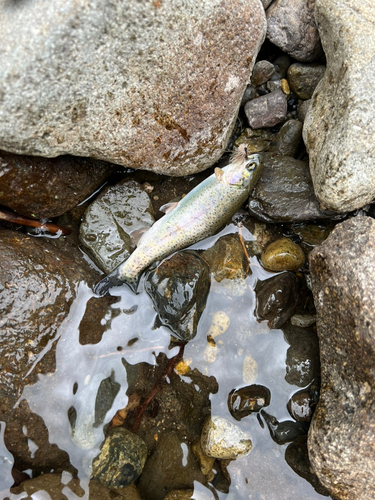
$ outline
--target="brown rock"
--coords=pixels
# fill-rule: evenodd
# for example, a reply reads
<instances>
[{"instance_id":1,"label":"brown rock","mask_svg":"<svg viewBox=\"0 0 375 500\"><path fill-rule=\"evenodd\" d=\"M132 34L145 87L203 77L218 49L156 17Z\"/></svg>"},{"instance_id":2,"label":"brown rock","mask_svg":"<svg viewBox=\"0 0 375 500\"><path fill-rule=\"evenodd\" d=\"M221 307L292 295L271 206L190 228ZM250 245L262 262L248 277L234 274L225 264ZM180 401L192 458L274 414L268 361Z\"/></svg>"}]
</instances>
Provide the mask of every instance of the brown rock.
<instances>
[{"instance_id":1,"label":"brown rock","mask_svg":"<svg viewBox=\"0 0 375 500\"><path fill-rule=\"evenodd\" d=\"M16 155L0 151L0 204L8 207L25 216L38 219L55 217L69 210L84 200L99 187L115 168L113 165L87 158L79 158L64 156L57 158L46 158Z\"/></svg>"},{"instance_id":2,"label":"brown rock","mask_svg":"<svg viewBox=\"0 0 375 500\"><path fill-rule=\"evenodd\" d=\"M19 494L26 492L28 496L22 498L29 500L36 498L38 492L42 493L46 492L52 500L66 500L68 492L72 495L82 498L89 498L89 500L140 500L140 497L134 485L123 488L115 488L109 489L96 482L92 481L89 484L89 495L85 496L85 491L80 484L79 479L75 479L66 471L61 474L54 473L52 474L45 474L27 481L23 482L21 486L12 490L12 492Z\"/></svg>"},{"instance_id":3,"label":"brown rock","mask_svg":"<svg viewBox=\"0 0 375 500\"><path fill-rule=\"evenodd\" d=\"M311 251L310 264L314 298L317 312L317 329L319 338L321 362L321 393L320 400L313 418L308 441L309 453L312 465L323 485L337 498L348 500L373 500L375 476L375 375L374 370L375 348L375 313L373 302L375 291L374 263L375 259L375 220L365 217L356 217L337 225L324 244Z\"/></svg>"}]
</instances>

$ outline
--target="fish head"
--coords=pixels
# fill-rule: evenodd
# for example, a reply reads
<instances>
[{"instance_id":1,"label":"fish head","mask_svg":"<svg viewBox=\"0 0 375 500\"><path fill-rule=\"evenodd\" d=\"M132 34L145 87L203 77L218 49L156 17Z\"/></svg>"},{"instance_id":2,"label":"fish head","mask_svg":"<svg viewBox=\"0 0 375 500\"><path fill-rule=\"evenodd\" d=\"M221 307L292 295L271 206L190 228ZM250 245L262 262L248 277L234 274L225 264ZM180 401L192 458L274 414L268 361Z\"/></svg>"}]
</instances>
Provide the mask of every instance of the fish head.
<instances>
[{"instance_id":1,"label":"fish head","mask_svg":"<svg viewBox=\"0 0 375 500\"><path fill-rule=\"evenodd\" d=\"M229 167L226 173L226 183L231 186L239 188L244 188L249 189L253 187L259 178L263 165L262 155L257 153L249 155L247 155L247 150L245 149L244 153L235 157Z\"/></svg>"}]
</instances>

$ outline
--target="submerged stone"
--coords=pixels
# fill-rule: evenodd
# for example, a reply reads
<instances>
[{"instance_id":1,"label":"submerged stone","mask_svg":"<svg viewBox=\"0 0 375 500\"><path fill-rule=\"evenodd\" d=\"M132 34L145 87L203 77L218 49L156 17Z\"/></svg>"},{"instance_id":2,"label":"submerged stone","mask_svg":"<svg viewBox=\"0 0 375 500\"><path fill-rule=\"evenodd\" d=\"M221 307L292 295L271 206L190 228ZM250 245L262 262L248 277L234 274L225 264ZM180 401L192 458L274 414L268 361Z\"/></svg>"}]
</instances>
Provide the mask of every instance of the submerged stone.
<instances>
[{"instance_id":1,"label":"submerged stone","mask_svg":"<svg viewBox=\"0 0 375 500\"><path fill-rule=\"evenodd\" d=\"M140 437L123 427L118 427L109 431L104 442L100 453L93 461L91 479L97 481L105 486L112 488L124 487L134 483L141 473L145 464L147 457L147 448L145 443Z\"/></svg>"},{"instance_id":2,"label":"submerged stone","mask_svg":"<svg viewBox=\"0 0 375 500\"><path fill-rule=\"evenodd\" d=\"M135 180L126 180L104 190L101 194L87 209L80 227L80 240L98 265L104 272L109 273L128 258L135 244L131 238L131 233L142 228L149 228L154 222L152 206L149 196Z\"/></svg>"},{"instance_id":3,"label":"submerged stone","mask_svg":"<svg viewBox=\"0 0 375 500\"><path fill-rule=\"evenodd\" d=\"M258 281L255 289L256 295L256 308L255 313L258 319L267 321L269 328L280 328L293 314L296 308L299 297L300 284L298 277L294 274L289 272L285 272L263 281Z\"/></svg>"},{"instance_id":4,"label":"submerged stone","mask_svg":"<svg viewBox=\"0 0 375 500\"><path fill-rule=\"evenodd\" d=\"M204 425L202 431L201 442L202 450L210 457L222 459L229 459L233 460L250 453L252 446L252 442L248 433L243 432L237 425L219 416L213 416L208 419Z\"/></svg>"},{"instance_id":5,"label":"submerged stone","mask_svg":"<svg viewBox=\"0 0 375 500\"><path fill-rule=\"evenodd\" d=\"M160 322L171 330L175 336L184 341L189 341L195 337L199 321L205 307L210 287L209 269L206 263L197 253L190 251L182 251L165 260L154 270L148 274L145 284L145 289L150 296L156 308Z\"/></svg>"},{"instance_id":6,"label":"submerged stone","mask_svg":"<svg viewBox=\"0 0 375 500\"><path fill-rule=\"evenodd\" d=\"M261 414L265 421L269 429L272 439L277 443L281 445L294 440L303 435L307 434L308 428L308 424L301 422L292 421L290 420L279 422L276 417L269 414L264 410L262 410Z\"/></svg>"},{"instance_id":7,"label":"submerged stone","mask_svg":"<svg viewBox=\"0 0 375 500\"><path fill-rule=\"evenodd\" d=\"M239 421L252 413L257 413L263 408L270 405L271 395L270 391L267 387L253 384L248 386L242 387L238 389L233 389L228 396L228 408L232 416Z\"/></svg>"}]
</instances>

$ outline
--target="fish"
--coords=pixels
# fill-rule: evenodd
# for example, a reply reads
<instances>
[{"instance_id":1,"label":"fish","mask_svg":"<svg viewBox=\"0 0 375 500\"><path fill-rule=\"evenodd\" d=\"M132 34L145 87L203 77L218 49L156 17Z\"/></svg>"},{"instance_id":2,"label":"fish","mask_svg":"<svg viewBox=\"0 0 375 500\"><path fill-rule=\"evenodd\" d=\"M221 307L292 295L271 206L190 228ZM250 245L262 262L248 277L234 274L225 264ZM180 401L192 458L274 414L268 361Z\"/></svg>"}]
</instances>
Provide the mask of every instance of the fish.
<instances>
[{"instance_id":1,"label":"fish","mask_svg":"<svg viewBox=\"0 0 375 500\"><path fill-rule=\"evenodd\" d=\"M262 154L248 154L246 145L241 145L231 158L229 164L221 169L217 167L212 175L203 181L178 202L177 206L167 204L167 213L152 226L147 232L142 235L137 247L127 260L120 265L94 287L94 293L100 296L106 295L111 287L126 284L135 292L138 283L140 274L151 264L164 258L176 251L183 249L213 234L228 221L243 204L249 196L260 176L263 165Z\"/></svg>"}]
</instances>

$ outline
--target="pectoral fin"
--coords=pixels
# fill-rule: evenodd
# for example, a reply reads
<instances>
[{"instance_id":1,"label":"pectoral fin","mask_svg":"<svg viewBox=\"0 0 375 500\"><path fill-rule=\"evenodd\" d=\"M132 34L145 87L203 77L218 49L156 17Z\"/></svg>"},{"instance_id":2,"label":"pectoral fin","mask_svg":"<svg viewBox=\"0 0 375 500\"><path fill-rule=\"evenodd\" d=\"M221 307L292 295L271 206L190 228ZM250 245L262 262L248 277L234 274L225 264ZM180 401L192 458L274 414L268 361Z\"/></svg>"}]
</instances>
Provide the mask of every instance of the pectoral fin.
<instances>
[{"instance_id":1,"label":"pectoral fin","mask_svg":"<svg viewBox=\"0 0 375 500\"><path fill-rule=\"evenodd\" d=\"M134 246L138 246L140 241L145 233L151 228L147 227L143 227L145 228L140 228L131 232L130 235L131 241Z\"/></svg>"},{"instance_id":2,"label":"pectoral fin","mask_svg":"<svg viewBox=\"0 0 375 500\"><path fill-rule=\"evenodd\" d=\"M221 181L224 174L224 172L221 168L217 167L216 167L214 171L214 173L219 183Z\"/></svg>"},{"instance_id":3,"label":"pectoral fin","mask_svg":"<svg viewBox=\"0 0 375 500\"><path fill-rule=\"evenodd\" d=\"M160 211L165 212L163 213L167 214L171 212L178 206L179 202L178 201L176 202L171 202L166 204L161 207L160 206Z\"/></svg>"}]
</instances>

